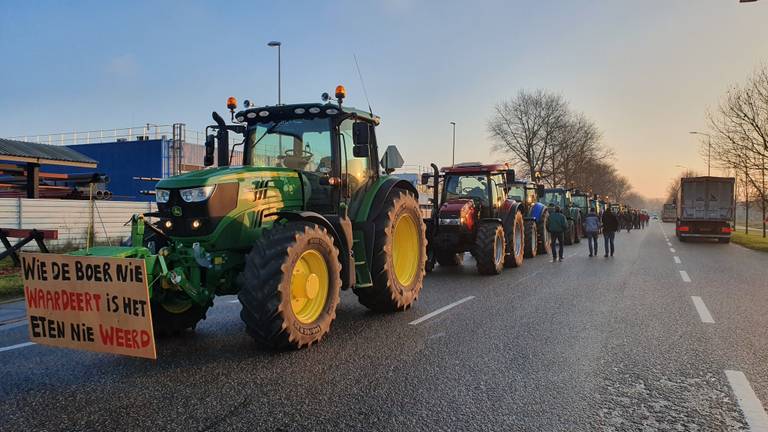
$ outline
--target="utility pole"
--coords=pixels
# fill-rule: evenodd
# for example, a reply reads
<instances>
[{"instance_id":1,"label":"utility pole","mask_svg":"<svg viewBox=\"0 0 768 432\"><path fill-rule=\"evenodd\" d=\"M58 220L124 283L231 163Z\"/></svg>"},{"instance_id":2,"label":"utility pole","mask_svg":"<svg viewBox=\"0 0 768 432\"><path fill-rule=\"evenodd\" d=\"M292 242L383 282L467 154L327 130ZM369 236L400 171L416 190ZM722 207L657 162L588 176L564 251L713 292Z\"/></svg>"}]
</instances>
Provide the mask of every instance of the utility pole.
<instances>
[{"instance_id":1,"label":"utility pole","mask_svg":"<svg viewBox=\"0 0 768 432\"><path fill-rule=\"evenodd\" d=\"M451 124L453 129L453 133L452 156L452 162L451 166L455 166L455 154L456 134L456 123L452 121L449 123Z\"/></svg>"}]
</instances>

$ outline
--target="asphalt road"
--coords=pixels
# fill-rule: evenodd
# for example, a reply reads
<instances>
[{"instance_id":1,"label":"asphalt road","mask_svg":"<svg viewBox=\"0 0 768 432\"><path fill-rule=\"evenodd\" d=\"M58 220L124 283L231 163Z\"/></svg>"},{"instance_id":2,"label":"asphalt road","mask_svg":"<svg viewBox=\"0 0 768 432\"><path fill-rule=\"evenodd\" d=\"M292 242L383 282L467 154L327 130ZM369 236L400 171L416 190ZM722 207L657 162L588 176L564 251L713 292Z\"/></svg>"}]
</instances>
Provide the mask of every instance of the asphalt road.
<instances>
[{"instance_id":1,"label":"asphalt road","mask_svg":"<svg viewBox=\"0 0 768 432\"><path fill-rule=\"evenodd\" d=\"M586 242L566 248L566 261L552 264L547 256L526 260L524 266L495 277L476 276L471 259L458 269L440 268L428 276L422 295L413 310L391 315L372 314L358 304L353 293L345 292L330 336L318 346L297 352L277 353L257 349L244 331L235 297L221 297L197 331L176 339L159 339L157 362L32 345L6 349L27 341L26 326L0 327L0 430L160 430L199 431L280 430L573 431L616 430L759 430L768 423L761 405L749 393L768 403L768 256L736 246L707 243L680 243L673 237L673 225L654 222L644 230L618 234L616 257L602 257L588 258ZM427 315L462 300L452 307L434 315Z\"/></svg>"}]
</instances>

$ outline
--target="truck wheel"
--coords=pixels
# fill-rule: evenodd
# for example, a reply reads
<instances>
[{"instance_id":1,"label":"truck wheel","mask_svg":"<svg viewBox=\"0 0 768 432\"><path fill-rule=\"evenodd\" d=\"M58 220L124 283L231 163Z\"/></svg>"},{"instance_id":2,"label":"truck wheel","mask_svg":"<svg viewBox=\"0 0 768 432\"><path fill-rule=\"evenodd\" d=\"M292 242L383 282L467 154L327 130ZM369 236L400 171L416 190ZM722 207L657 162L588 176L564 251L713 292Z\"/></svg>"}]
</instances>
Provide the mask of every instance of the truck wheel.
<instances>
[{"instance_id":1,"label":"truck wheel","mask_svg":"<svg viewBox=\"0 0 768 432\"><path fill-rule=\"evenodd\" d=\"M505 250L506 252L504 231L502 225L496 222L485 222L478 225L476 239L472 254L476 261L478 273L486 275L496 275L502 272L504 265Z\"/></svg>"},{"instance_id":2,"label":"truck wheel","mask_svg":"<svg viewBox=\"0 0 768 432\"><path fill-rule=\"evenodd\" d=\"M525 245L525 222L521 212L516 212L515 218L511 227L505 227L505 241L506 255L504 261L505 267L519 267L523 264Z\"/></svg>"},{"instance_id":3,"label":"truck wheel","mask_svg":"<svg viewBox=\"0 0 768 432\"><path fill-rule=\"evenodd\" d=\"M241 276L242 285L238 297L242 305L241 318L246 323L246 331L261 345L277 349L298 349L320 341L329 331L332 322L335 318L341 287L341 268L338 251L331 236L321 226L307 222L289 222L282 225L277 225L265 232L246 257L244 270Z\"/></svg>"},{"instance_id":4,"label":"truck wheel","mask_svg":"<svg viewBox=\"0 0 768 432\"><path fill-rule=\"evenodd\" d=\"M426 241L424 225L417 200L412 194L395 188L387 198L384 209L373 222L376 229L373 248L374 254L370 267L373 278L373 287L357 288L353 290L358 297L359 302L370 309L381 312L389 312L405 310L411 306L418 296L423 284L424 270L426 259Z\"/></svg>"},{"instance_id":5,"label":"truck wheel","mask_svg":"<svg viewBox=\"0 0 768 432\"><path fill-rule=\"evenodd\" d=\"M153 330L156 335L161 336L177 336L188 329L194 329L198 322L205 319L207 310L213 304L211 300L206 306L202 306L196 303L184 293L174 292L166 294L162 299L154 299L150 301L151 309Z\"/></svg>"},{"instance_id":6,"label":"truck wheel","mask_svg":"<svg viewBox=\"0 0 768 432\"><path fill-rule=\"evenodd\" d=\"M458 266L463 264L464 257L463 253L436 252L436 260L441 266L452 267Z\"/></svg>"},{"instance_id":7,"label":"truck wheel","mask_svg":"<svg viewBox=\"0 0 768 432\"><path fill-rule=\"evenodd\" d=\"M538 251L538 242L539 244L538 235L537 224L533 221L527 221L525 224L525 245L524 258L532 258L536 256Z\"/></svg>"},{"instance_id":8,"label":"truck wheel","mask_svg":"<svg viewBox=\"0 0 768 432\"><path fill-rule=\"evenodd\" d=\"M564 244L567 245L572 245L574 242L574 225L572 220L568 220L567 223L567 231L565 234Z\"/></svg>"},{"instance_id":9,"label":"truck wheel","mask_svg":"<svg viewBox=\"0 0 768 432\"><path fill-rule=\"evenodd\" d=\"M725 244L730 243L730 238L719 238L717 242Z\"/></svg>"},{"instance_id":10,"label":"truck wheel","mask_svg":"<svg viewBox=\"0 0 768 432\"><path fill-rule=\"evenodd\" d=\"M541 219L541 223L537 224L538 235L539 234L537 247L539 254L543 254L547 256L551 254L551 237L550 233L547 229L548 217L549 219L548 213L544 213Z\"/></svg>"}]
</instances>

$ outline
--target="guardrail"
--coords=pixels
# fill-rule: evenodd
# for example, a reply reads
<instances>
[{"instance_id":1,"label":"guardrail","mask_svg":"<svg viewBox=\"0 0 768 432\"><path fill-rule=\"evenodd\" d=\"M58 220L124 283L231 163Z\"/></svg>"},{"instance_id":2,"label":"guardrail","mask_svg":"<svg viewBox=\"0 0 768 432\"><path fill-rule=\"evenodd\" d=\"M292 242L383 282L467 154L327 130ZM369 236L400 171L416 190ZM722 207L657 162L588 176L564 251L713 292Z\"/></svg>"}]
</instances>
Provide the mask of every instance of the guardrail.
<instances>
[{"instance_id":1,"label":"guardrail","mask_svg":"<svg viewBox=\"0 0 768 432\"><path fill-rule=\"evenodd\" d=\"M60 145L91 144L125 141L135 141L161 139L173 139L173 124L164 125L147 124L142 126L84 131L75 131L41 134L31 134L15 136L5 138L22 141L53 145ZM194 131L185 128L183 140L185 143L202 145L205 141L205 133L201 131ZM236 142L235 138L230 138L232 144Z\"/></svg>"}]
</instances>

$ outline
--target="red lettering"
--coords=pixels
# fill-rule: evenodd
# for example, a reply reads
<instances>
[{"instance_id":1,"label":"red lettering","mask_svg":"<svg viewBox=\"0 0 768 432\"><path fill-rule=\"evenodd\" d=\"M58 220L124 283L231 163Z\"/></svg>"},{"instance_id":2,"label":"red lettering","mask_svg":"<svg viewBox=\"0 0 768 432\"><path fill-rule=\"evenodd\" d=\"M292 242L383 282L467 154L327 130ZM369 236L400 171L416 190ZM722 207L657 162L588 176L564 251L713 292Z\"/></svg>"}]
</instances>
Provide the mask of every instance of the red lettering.
<instances>
[{"instance_id":1,"label":"red lettering","mask_svg":"<svg viewBox=\"0 0 768 432\"><path fill-rule=\"evenodd\" d=\"M91 303L91 294L87 292L84 294L85 302L85 311L90 311L92 310Z\"/></svg>"},{"instance_id":2,"label":"red lettering","mask_svg":"<svg viewBox=\"0 0 768 432\"><path fill-rule=\"evenodd\" d=\"M45 298L46 308L50 308L52 303L53 303L53 296L51 292L47 291L45 293Z\"/></svg>"},{"instance_id":3,"label":"red lettering","mask_svg":"<svg viewBox=\"0 0 768 432\"><path fill-rule=\"evenodd\" d=\"M55 310L59 310L60 299L61 295L59 292L54 292L53 294L54 302L52 306L52 309Z\"/></svg>"},{"instance_id":4,"label":"red lettering","mask_svg":"<svg viewBox=\"0 0 768 432\"><path fill-rule=\"evenodd\" d=\"M83 300L84 302L83 296L84 298L83 293L78 292L77 294L76 292L77 306L76 310L81 311L83 311Z\"/></svg>"},{"instance_id":5,"label":"red lettering","mask_svg":"<svg viewBox=\"0 0 768 432\"><path fill-rule=\"evenodd\" d=\"M94 304L95 310L98 312L100 312L100 303L101 295L99 294L93 294Z\"/></svg>"},{"instance_id":6,"label":"red lettering","mask_svg":"<svg viewBox=\"0 0 768 432\"><path fill-rule=\"evenodd\" d=\"M120 328L114 328L115 338L115 345L121 347L125 347L125 330Z\"/></svg>"},{"instance_id":7,"label":"red lettering","mask_svg":"<svg viewBox=\"0 0 768 432\"><path fill-rule=\"evenodd\" d=\"M151 337L150 339L150 334L149 332L145 330L141 330L140 333L140 347L143 348L148 347L150 343Z\"/></svg>"},{"instance_id":8,"label":"red lettering","mask_svg":"<svg viewBox=\"0 0 768 432\"><path fill-rule=\"evenodd\" d=\"M30 309L37 308L38 303L34 291L30 291L28 286L24 286L25 296L27 300L28 308Z\"/></svg>"},{"instance_id":9,"label":"red lettering","mask_svg":"<svg viewBox=\"0 0 768 432\"><path fill-rule=\"evenodd\" d=\"M110 326L107 330L99 323L99 332L102 344L111 346L114 345L114 328Z\"/></svg>"}]
</instances>

